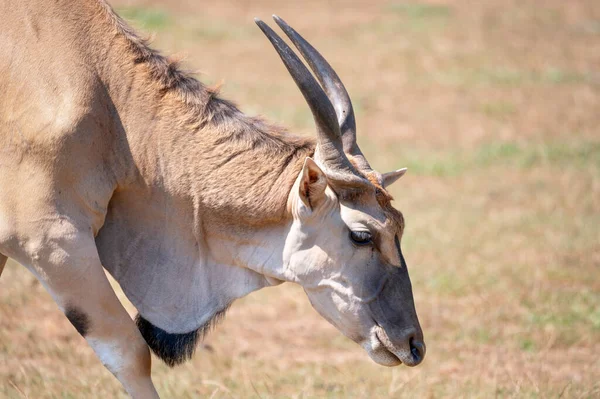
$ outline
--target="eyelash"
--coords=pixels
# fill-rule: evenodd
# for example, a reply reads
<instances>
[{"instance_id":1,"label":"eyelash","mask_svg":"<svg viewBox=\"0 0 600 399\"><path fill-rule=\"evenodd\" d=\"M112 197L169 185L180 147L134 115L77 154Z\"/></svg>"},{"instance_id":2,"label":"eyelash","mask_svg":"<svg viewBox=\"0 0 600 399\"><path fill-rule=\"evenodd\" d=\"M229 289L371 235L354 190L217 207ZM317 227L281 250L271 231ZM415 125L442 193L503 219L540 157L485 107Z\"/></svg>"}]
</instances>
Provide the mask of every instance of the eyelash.
<instances>
[{"instance_id":1,"label":"eyelash","mask_svg":"<svg viewBox=\"0 0 600 399\"><path fill-rule=\"evenodd\" d=\"M350 238L353 243L360 246L368 245L372 243L372 236L370 232L366 231L350 231Z\"/></svg>"}]
</instances>

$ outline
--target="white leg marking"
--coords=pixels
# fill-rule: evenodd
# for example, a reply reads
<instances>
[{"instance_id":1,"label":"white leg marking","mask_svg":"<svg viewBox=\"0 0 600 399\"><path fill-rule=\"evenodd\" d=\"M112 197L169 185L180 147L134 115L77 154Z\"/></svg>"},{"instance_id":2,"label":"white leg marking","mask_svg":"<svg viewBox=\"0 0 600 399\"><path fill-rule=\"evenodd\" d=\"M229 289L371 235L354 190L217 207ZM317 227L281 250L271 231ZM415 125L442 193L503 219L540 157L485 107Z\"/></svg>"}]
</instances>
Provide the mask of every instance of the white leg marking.
<instances>
[{"instance_id":1,"label":"white leg marking","mask_svg":"<svg viewBox=\"0 0 600 399\"><path fill-rule=\"evenodd\" d=\"M100 360L108 370L115 374L117 374L124 369L125 362L121 351L116 344L98 339L88 338L88 343L94 350Z\"/></svg>"}]
</instances>

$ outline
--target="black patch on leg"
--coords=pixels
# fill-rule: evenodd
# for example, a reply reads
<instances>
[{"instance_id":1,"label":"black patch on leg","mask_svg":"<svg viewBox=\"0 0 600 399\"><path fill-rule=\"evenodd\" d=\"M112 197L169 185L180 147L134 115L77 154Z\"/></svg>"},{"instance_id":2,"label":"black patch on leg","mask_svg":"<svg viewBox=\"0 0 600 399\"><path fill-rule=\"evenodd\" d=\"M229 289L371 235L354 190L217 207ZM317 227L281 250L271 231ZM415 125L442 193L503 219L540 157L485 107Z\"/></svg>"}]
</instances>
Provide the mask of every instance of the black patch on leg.
<instances>
[{"instance_id":1,"label":"black patch on leg","mask_svg":"<svg viewBox=\"0 0 600 399\"><path fill-rule=\"evenodd\" d=\"M209 321L199 328L191 332L178 334L168 332L154 325L139 314L136 317L136 323L143 337L150 348L155 354L169 366L172 367L183 363L192 357L198 344L216 323L223 318L228 307L216 313Z\"/></svg>"},{"instance_id":2,"label":"black patch on leg","mask_svg":"<svg viewBox=\"0 0 600 399\"><path fill-rule=\"evenodd\" d=\"M72 306L73 305L68 305L65 309L65 314L68 319L75 328L84 338L89 331L90 326L90 322L88 316L82 311L76 307Z\"/></svg>"}]
</instances>

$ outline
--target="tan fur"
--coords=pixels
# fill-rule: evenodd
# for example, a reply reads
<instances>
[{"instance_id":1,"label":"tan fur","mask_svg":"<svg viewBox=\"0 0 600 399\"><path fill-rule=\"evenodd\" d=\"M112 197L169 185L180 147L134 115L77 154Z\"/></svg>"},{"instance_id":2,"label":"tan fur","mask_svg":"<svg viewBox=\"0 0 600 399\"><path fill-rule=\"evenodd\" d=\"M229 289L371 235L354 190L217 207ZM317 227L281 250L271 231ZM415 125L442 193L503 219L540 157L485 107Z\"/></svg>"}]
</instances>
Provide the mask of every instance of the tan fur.
<instances>
[{"instance_id":1,"label":"tan fur","mask_svg":"<svg viewBox=\"0 0 600 399\"><path fill-rule=\"evenodd\" d=\"M392 204L393 198L389 192L382 186L380 175L375 172L367 173L367 177L375 188L375 193L376 199L379 205L384 211L386 214L386 219L394 226L394 230L401 236L404 230L404 218L401 212L394 208Z\"/></svg>"},{"instance_id":2,"label":"tan fur","mask_svg":"<svg viewBox=\"0 0 600 399\"><path fill-rule=\"evenodd\" d=\"M134 398L158 397L150 378L150 355L144 339L118 300L104 274L103 266L115 276L144 319L167 332L180 335L202 327L234 300L265 286L289 280L303 285L316 298L315 307L351 338L363 345L377 362L390 365L411 361L408 336L422 338L410 292L384 304L397 303L411 327L396 331L401 348L367 317L368 307L384 291L388 265L400 266L394 238L403 231L403 216L391 206L391 198L375 174L355 188L334 176L325 176L314 162L308 174L304 162L315 152L315 141L296 137L260 119L242 114L233 104L220 98L216 89L207 87L180 69L177 62L161 56L136 34L101 0L66 1L11 0L0 3L3 26L0 30L0 253L0 274L8 255L27 267L41 281L70 320ZM378 238L371 252L353 247L348 238L348 229L355 226L372 229ZM320 283L342 290L337 297L349 300L349 307L329 302L334 295L320 288ZM369 265L368 276L356 273L358 261ZM310 197L309 209L302 205L299 186ZM336 268L348 269L342 282L334 281L342 275Z\"/></svg>"},{"instance_id":3,"label":"tan fur","mask_svg":"<svg viewBox=\"0 0 600 399\"><path fill-rule=\"evenodd\" d=\"M135 34L111 9L105 2L99 2L106 26L111 27L116 35L111 51L119 55L121 62L129 56L128 67L136 72L136 79L140 80L139 107L153 107L147 111L156 116L155 120L161 127L163 120L170 125L160 130L158 139L166 146L161 149L173 160L182 162L173 166L175 190L189 193L190 189L203 193L200 203L226 219L234 212L236 216L231 222L238 223L262 224L280 220L284 216L285 204L290 187L300 170L305 157L311 155L314 150L314 140L291 136L280 128L268 124L259 118L245 116L231 103L218 97L217 93L178 68L178 64L160 55ZM231 194L224 198L220 193L225 189ZM194 181L182 178L184 174L194 177ZM155 163L155 159L143 159ZM162 154L153 154L159 158Z\"/></svg>"}]
</instances>

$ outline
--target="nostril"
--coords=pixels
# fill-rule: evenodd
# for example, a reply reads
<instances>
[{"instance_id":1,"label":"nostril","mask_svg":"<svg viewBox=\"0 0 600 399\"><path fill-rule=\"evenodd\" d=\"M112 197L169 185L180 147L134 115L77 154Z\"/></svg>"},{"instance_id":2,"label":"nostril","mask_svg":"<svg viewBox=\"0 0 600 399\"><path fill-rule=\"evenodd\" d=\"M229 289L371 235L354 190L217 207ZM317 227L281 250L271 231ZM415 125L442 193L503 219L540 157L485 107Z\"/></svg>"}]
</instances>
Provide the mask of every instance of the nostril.
<instances>
[{"instance_id":1,"label":"nostril","mask_svg":"<svg viewBox=\"0 0 600 399\"><path fill-rule=\"evenodd\" d=\"M410 340L410 348L413 359L417 364L421 362L423 360L425 353L425 345L420 341L416 340L412 337Z\"/></svg>"}]
</instances>

